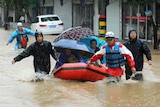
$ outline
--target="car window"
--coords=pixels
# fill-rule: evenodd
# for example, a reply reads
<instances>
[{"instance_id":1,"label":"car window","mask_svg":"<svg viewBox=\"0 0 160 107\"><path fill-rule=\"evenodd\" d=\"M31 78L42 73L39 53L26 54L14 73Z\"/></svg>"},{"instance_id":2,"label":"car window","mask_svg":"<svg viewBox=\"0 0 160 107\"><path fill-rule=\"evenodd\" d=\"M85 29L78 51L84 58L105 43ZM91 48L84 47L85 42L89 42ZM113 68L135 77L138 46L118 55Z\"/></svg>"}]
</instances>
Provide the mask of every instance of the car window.
<instances>
[{"instance_id":1,"label":"car window","mask_svg":"<svg viewBox=\"0 0 160 107\"><path fill-rule=\"evenodd\" d=\"M39 18L37 16L34 21L34 23L35 23L39 22Z\"/></svg>"},{"instance_id":2,"label":"car window","mask_svg":"<svg viewBox=\"0 0 160 107\"><path fill-rule=\"evenodd\" d=\"M47 20L47 18L41 18L41 22L46 22Z\"/></svg>"},{"instance_id":3,"label":"car window","mask_svg":"<svg viewBox=\"0 0 160 107\"><path fill-rule=\"evenodd\" d=\"M43 22L50 21L58 21L60 19L57 17L45 17L41 18L42 23Z\"/></svg>"}]
</instances>

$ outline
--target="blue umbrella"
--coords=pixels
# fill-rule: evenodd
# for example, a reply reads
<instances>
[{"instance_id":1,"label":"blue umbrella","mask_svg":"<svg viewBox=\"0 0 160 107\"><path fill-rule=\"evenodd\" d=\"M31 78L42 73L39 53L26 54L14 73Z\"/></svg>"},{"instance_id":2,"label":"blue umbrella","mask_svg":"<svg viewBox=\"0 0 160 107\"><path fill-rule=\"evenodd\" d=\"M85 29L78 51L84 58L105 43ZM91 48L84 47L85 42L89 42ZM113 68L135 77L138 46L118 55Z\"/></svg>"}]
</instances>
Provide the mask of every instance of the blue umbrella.
<instances>
[{"instance_id":1,"label":"blue umbrella","mask_svg":"<svg viewBox=\"0 0 160 107\"><path fill-rule=\"evenodd\" d=\"M89 36L88 38L84 38L79 41L85 43L89 48L90 46L90 42L93 38L94 39L97 41L97 47L100 48L102 48L100 47L106 44L106 41L99 38L95 36Z\"/></svg>"},{"instance_id":2,"label":"blue umbrella","mask_svg":"<svg viewBox=\"0 0 160 107\"><path fill-rule=\"evenodd\" d=\"M106 42L106 41L99 38L95 36L89 36L88 38L84 38L79 41L82 42L86 44L88 48L92 49L90 47L90 41L94 39L97 41L97 47L100 48L107 43ZM106 62L105 58L106 59L104 55L103 58L103 59L101 63L105 63Z\"/></svg>"},{"instance_id":3,"label":"blue umbrella","mask_svg":"<svg viewBox=\"0 0 160 107\"><path fill-rule=\"evenodd\" d=\"M72 49L85 51L88 52L93 53L93 51L88 48L84 43L76 41L77 40L64 39L62 39L56 42L53 42L52 45L53 47L66 48Z\"/></svg>"}]
</instances>

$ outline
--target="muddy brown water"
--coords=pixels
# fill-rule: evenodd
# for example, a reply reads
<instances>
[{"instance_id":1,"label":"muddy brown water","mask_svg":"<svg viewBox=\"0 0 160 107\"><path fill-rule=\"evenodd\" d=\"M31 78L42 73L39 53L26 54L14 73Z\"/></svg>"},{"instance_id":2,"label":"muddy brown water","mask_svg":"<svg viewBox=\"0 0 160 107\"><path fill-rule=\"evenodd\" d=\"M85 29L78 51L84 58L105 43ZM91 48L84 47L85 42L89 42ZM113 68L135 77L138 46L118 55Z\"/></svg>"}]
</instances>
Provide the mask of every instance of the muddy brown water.
<instances>
[{"instance_id":1,"label":"muddy brown water","mask_svg":"<svg viewBox=\"0 0 160 107\"><path fill-rule=\"evenodd\" d=\"M145 59L143 74L144 74L144 81L140 82L136 82L131 80L127 81L122 76L122 82L117 84L106 84L106 80L99 81L95 82L79 82L73 81L61 80L46 76L44 82L33 82L34 77L35 75L32 63L33 57L29 57L24 59L20 62L13 65L11 63L13 57L20 53L23 50L14 51L14 47L15 39L12 44L6 45L7 40L12 30L8 31L4 31L3 29L0 29L1 33L0 38L0 106L3 107L30 107L28 106L35 107L159 107L160 103L160 74L159 70L160 64L160 54L159 50L153 50L152 48L153 65L149 66ZM45 35L43 38L52 42L56 35ZM28 42L31 43L34 41L34 37L29 37L30 41ZM52 70L55 62L52 58Z\"/></svg>"}]
</instances>

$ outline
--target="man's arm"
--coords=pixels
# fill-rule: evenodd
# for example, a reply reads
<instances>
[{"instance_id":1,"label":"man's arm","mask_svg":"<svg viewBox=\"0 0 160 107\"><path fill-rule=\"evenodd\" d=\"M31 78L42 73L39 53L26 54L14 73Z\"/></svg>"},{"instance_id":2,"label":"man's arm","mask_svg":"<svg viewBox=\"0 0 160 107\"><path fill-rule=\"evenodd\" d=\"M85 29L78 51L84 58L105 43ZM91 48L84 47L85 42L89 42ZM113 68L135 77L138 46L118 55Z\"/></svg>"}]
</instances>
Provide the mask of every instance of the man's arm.
<instances>
[{"instance_id":1,"label":"man's arm","mask_svg":"<svg viewBox=\"0 0 160 107\"><path fill-rule=\"evenodd\" d=\"M105 46L102 46L100 50L95 53L90 59L89 63L90 63L102 58L105 53Z\"/></svg>"},{"instance_id":2,"label":"man's arm","mask_svg":"<svg viewBox=\"0 0 160 107\"><path fill-rule=\"evenodd\" d=\"M151 52L148 46L144 43L142 43L143 53L147 56L145 57L149 60L152 60L151 56Z\"/></svg>"},{"instance_id":3,"label":"man's arm","mask_svg":"<svg viewBox=\"0 0 160 107\"><path fill-rule=\"evenodd\" d=\"M12 43L12 41L16 38L17 34L16 29L10 36L6 45L9 45L7 44Z\"/></svg>"},{"instance_id":4,"label":"man's arm","mask_svg":"<svg viewBox=\"0 0 160 107\"><path fill-rule=\"evenodd\" d=\"M25 28L23 29L25 30L24 34L27 35L35 36L35 31L34 33L31 29Z\"/></svg>"},{"instance_id":5,"label":"man's arm","mask_svg":"<svg viewBox=\"0 0 160 107\"><path fill-rule=\"evenodd\" d=\"M58 57L55 50L53 49L51 44L50 41L48 45L49 51L50 53L53 58L57 61L58 59Z\"/></svg>"},{"instance_id":6,"label":"man's arm","mask_svg":"<svg viewBox=\"0 0 160 107\"><path fill-rule=\"evenodd\" d=\"M128 50L123 44L120 44L120 52L127 60L129 64L129 66L130 66L133 73L136 73L135 64L135 62L132 54L130 50L129 52L129 48Z\"/></svg>"},{"instance_id":7,"label":"man's arm","mask_svg":"<svg viewBox=\"0 0 160 107\"><path fill-rule=\"evenodd\" d=\"M22 59L31 55L33 55L32 51L33 53L33 50L32 45L31 45L27 48L21 53L13 59L12 64L13 64L18 61L21 61Z\"/></svg>"}]
</instances>

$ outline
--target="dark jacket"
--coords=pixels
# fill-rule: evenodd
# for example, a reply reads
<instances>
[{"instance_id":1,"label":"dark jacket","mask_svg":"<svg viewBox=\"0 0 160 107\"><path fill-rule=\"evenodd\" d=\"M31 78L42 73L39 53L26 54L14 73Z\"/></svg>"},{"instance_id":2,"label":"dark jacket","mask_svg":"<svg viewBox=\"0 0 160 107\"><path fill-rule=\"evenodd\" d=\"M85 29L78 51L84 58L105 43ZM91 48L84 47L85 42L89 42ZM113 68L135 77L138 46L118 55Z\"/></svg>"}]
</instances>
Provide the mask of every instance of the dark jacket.
<instances>
[{"instance_id":1,"label":"dark jacket","mask_svg":"<svg viewBox=\"0 0 160 107\"><path fill-rule=\"evenodd\" d=\"M151 60L151 54L150 50L146 44L139 39L135 38L137 39L131 40L129 36L129 41L128 41L125 43L124 44L132 53L134 58L136 71L142 71L143 67L144 60L143 55L144 53L145 55L147 59L147 60ZM128 64L125 65L126 71L126 75L131 76L132 74L132 72ZM129 34L130 36L130 31Z\"/></svg>"},{"instance_id":2,"label":"dark jacket","mask_svg":"<svg viewBox=\"0 0 160 107\"><path fill-rule=\"evenodd\" d=\"M145 54L147 59L150 60L151 60L151 53L147 45L140 40L138 39L134 41L129 41L124 44L132 53L135 61L136 66L135 66L137 71L142 71L143 67L144 57L143 59L143 54Z\"/></svg>"},{"instance_id":3,"label":"dark jacket","mask_svg":"<svg viewBox=\"0 0 160 107\"><path fill-rule=\"evenodd\" d=\"M51 43L47 41L43 41L43 43L42 43L43 45L41 45L37 42L32 43L31 45L16 57L14 59L15 61L19 61L26 57L31 56L29 55L33 55L34 59L34 64L35 72L44 72L48 74L49 74L50 70L50 54L56 61L57 59L55 53L55 52L52 48L52 47Z\"/></svg>"},{"instance_id":4,"label":"dark jacket","mask_svg":"<svg viewBox=\"0 0 160 107\"><path fill-rule=\"evenodd\" d=\"M94 52L95 52L95 53L100 50L97 46Z\"/></svg>"},{"instance_id":5,"label":"dark jacket","mask_svg":"<svg viewBox=\"0 0 160 107\"><path fill-rule=\"evenodd\" d=\"M58 68L59 67L65 63L69 63L67 61L67 59L71 54L74 55L78 60L78 56L76 51L72 51L70 55L69 56L67 55L66 54L65 50L62 50L60 51L61 53L58 59L60 61L57 61L54 68ZM57 48L58 49L57 47L56 49L57 51L55 52L58 52ZM59 47L59 49L60 49L60 48Z\"/></svg>"},{"instance_id":6,"label":"dark jacket","mask_svg":"<svg viewBox=\"0 0 160 107\"><path fill-rule=\"evenodd\" d=\"M139 39L137 39L137 31L135 29L131 29L128 33L128 35L129 41L128 41L125 43L124 44L132 53L134 58L136 71L141 71L143 70L143 66L144 60L143 56L145 53L145 55L147 59L148 60L152 60L151 55L151 54L150 50L146 44ZM125 67L126 68L125 71L126 75L126 79L129 79L132 74L131 68L130 68L128 64L126 64ZM135 39L131 39L130 35L133 31L134 32L136 33L136 37Z\"/></svg>"}]
</instances>

